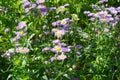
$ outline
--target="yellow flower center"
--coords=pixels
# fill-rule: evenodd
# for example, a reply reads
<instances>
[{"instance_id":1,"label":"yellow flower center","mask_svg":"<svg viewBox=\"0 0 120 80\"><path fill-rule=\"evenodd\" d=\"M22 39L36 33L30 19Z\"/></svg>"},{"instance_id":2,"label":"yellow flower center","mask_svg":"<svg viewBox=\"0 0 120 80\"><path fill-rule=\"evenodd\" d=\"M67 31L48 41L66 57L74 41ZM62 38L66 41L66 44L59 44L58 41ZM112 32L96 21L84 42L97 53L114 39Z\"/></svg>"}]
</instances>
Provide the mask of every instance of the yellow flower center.
<instances>
[{"instance_id":1,"label":"yellow flower center","mask_svg":"<svg viewBox=\"0 0 120 80\"><path fill-rule=\"evenodd\" d=\"M104 17L102 21L105 22L108 20L105 18Z\"/></svg>"},{"instance_id":2,"label":"yellow flower center","mask_svg":"<svg viewBox=\"0 0 120 80\"><path fill-rule=\"evenodd\" d=\"M24 33L25 32L21 31L20 34L23 35Z\"/></svg>"},{"instance_id":3,"label":"yellow flower center","mask_svg":"<svg viewBox=\"0 0 120 80\"><path fill-rule=\"evenodd\" d=\"M61 24L65 25L63 24L66 24L66 20L62 20L61 23Z\"/></svg>"},{"instance_id":4,"label":"yellow flower center","mask_svg":"<svg viewBox=\"0 0 120 80\"><path fill-rule=\"evenodd\" d=\"M57 31L57 35L60 36L61 36L62 32L61 31Z\"/></svg>"},{"instance_id":5,"label":"yellow flower center","mask_svg":"<svg viewBox=\"0 0 120 80\"><path fill-rule=\"evenodd\" d=\"M60 51L61 49L61 47L56 47L55 49L56 51Z\"/></svg>"},{"instance_id":6,"label":"yellow flower center","mask_svg":"<svg viewBox=\"0 0 120 80\"><path fill-rule=\"evenodd\" d=\"M25 53L28 51L25 49L23 50L21 51Z\"/></svg>"}]
</instances>

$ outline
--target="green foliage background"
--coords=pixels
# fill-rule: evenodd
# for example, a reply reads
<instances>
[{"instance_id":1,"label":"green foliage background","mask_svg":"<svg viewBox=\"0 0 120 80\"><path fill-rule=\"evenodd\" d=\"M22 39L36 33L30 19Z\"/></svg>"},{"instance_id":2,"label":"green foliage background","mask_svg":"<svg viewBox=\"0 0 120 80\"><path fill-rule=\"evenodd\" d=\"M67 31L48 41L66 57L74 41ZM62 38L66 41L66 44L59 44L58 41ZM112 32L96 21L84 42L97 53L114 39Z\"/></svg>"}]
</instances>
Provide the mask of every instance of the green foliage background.
<instances>
[{"instance_id":1,"label":"green foliage background","mask_svg":"<svg viewBox=\"0 0 120 80\"><path fill-rule=\"evenodd\" d=\"M48 77L51 77L57 80L65 80L69 79L62 75L63 73L67 74L71 76L77 77L81 80L120 80L120 32L120 22L115 28L111 29L112 37L110 38L106 35L105 34L97 35L96 36L94 32L92 32L91 27L102 27L106 25L103 25L91 24L87 17L82 13L86 10L92 11L91 4L94 4L98 2L98 0L46 0L45 6L49 7L53 6L57 7L63 5L67 3L71 5L68 8L70 14L63 16L66 17L70 17L72 13L73 14L77 14L80 20L73 23L74 27L73 29L76 28L79 30L74 33L69 37L68 38L69 41L65 41L69 44L74 44L81 43L84 49L81 50L81 52L82 58L81 56L76 59L73 59L77 57L73 57L76 55L73 55L69 56L74 58L67 61L59 63L57 62L52 63L54 64L45 65L42 63L50 57L49 55L39 55L43 52L40 52L44 45L49 45L51 37L47 37L47 38L48 39L44 40L45 37L39 38L38 37L41 32L42 34L42 29L38 27L41 26L45 23L45 19L43 18L36 18L36 16L32 16L32 14L29 14L29 16L24 15L24 11L21 5L21 0L0 0L0 55L10 48L14 45L8 40L15 35L11 32L16 29L15 28L17 24L17 22L22 21L22 20L28 22L30 27L28 31L30 33L29 36L33 35L31 34L36 34L33 38L34 42L32 46L33 48L34 46L34 51L31 51L30 54L24 56L22 55L13 56L13 58L10 62L9 59L8 59L0 57L0 80L8 80L6 79L12 76L12 80L38 80L42 80L41 76ZM120 1L118 0L109 0L108 5L109 6L113 6L117 7L120 6ZM47 15L48 22L49 27L54 20L55 19L51 19L56 15L52 12L50 12L51 13L48 17ZM80 35L79 29L81 29L89 34L89 39L85 39L81 36L82 32ZM72 67L68 65L74 65L74 64L78 67L73 71L67 71L69 70L67 66ZM6 27L11 29L10 30L9 35L4 33L4 30ZM51 70L50 74L45 74L43 73L47 70L46 69ZM43 41L48 41L47 43L43 45L38 45L44 43ZM56 74L53 74L51 69L52 67ZM36 1L34 0L28 0L34 3ZM115 38L116 34L119 37ZM30 69L29 73L28 74L28 69ZM39 58L36 61L35 58ZM60 18L63 19L62 15ZM57 65L59 67L54 67ZM40 41L36 40L39 39ZM27 38L29 38L28 35ZM25 63L26 65L23 64ZM61 71L58 70L60 69ZM16 78L17 75L17 79Z\"/></svg>"}]
</instances>

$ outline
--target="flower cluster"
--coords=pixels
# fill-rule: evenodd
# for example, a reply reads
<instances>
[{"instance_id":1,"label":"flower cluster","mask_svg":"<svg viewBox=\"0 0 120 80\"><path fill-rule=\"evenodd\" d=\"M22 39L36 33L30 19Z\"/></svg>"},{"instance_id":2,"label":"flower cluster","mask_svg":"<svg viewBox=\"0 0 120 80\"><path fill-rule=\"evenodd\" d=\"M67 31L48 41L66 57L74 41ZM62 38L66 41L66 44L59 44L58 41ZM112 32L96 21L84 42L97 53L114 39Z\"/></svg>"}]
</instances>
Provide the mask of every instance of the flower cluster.
<instances>
[{"instance_id":1,"label":"flower cluster","mask_svg":"<svg viewBox=\"0 0 120 80\"><path fill-rule=\"evenodd\" d=\"M52 22L52 25L54 28L53 27L51 31L57 39L53 40L52 41L52 45L54 46L50 47L46 47L42 49L42 52L48 53L46 52L51 52L55 53L55 55L51 57L50 61L53 62L51 61L58 60L65 60L67 58L67 54L65 53L71 53L72 52L72 48L79 49L81 49L83 47L79 45L75 46L67 46L67 44L61 41L65 38L63 36L67 35L65 34L67 33L71 30L72 26L70 23L74 21L69 18L63 18L65 19L58 20L54 22ZM69 4L65 4L67 5L61 6L60 6L57 11L56 9L56 11L57 15L59 12L62 12L60 11L59 10L59 8L64 8L63 9L67 6L69 6ZM77 54L80 54L80 52L77 52Z\"/></svg>"},{"instance_id":2,"label":"flower cluster","mask_svg":"<svg viewBox=\"0 0 120 80\"><path fill-rule=\"evenodd\" d=\"M64 43L62 43L60 41L58 38L57 40L53 40L52 43L54 46L53 48L50 48L50 47L45 47L45 48L43 48L43 50L42 50L43 52L48 52L48 51L51 51L51 52L55 53L54 57L51 57L51 61L55 60L56 58L57 60L63 60L66 59L68 57L64 53L70 52L71 50L69 47L67 47L67 44ZM61 53L61 54L60 53ZM60 54L60 55L59 55Z\"/></svg>"},{"instance_id":3,"label":"flower cluster","mask_svg":"<svg viewBox=\"0 0 120 80\"><path fill-rule=\"evenodd\" d=\"M116 7L112 7L106 8L106 7L102 5L101 7L96 5L91 5L93 6L95 11L96 11L96 13L92 13L89 11L84 11L84 15L85 14L90 17L90 20L93 21L97 19L100 23L107 23L113 25L111 26L115 26L118 22L120 19L119 12L120 14L120 7L114 8Z\"/></svg>"},{"instance_id":4,"label":"flower cluster","mask_svg":"<svg viewBox=\"0 0 120 80\"><path fill-rule=\"evenodd\" d=\"M33 4L27 0L22 0L23 4L23 6L25 13L27 13L33 10L34 11L37 9L40 13L42 15L46 15L46 13L49 12L47 11L51 9L49 8L48 8L44 5L45 1L46 0L35 0L37 1Z\"/></svg>"},{"instance_id":5,"label":"flower cluster","mask_svg":"<svg viewBox=\"0 0 120 80\"><path fill-rule=\"evenodd\" d=\"M15 48L10 49L3 54L2 57L9 57L14 54L16 53L20 53L25 54L29 52L29 49L26 47L19 47L18 40L20 40L22 36L24 36L28 33L25 31L21 29L25 28L27 26L25 22L23 21L21 22L19 22L17 27L15 28L20 31L15 32L16 37L15 35L15 37L10 39L10 40L12 43L15 42Z\"/></svg>"},{"instance_id":6,"label":"flower cluster","mask_svg":"<svg viewBox=\"0 0 120 80\"><path fill-rule=\"evenodd\" d=\"M20 29L24 29L22 28L26 27L26 23L23 21L21 22L19 22L17 27L16 28L17 30L21 30L14 33L17 35L15 37L10 39L11 42L13 42L18 40L22 37L20 36L24 36L28 33L25 31Z\"/></svg>"},{"instance_id":7,"label":"flower cluster","mask_svg":"<svg viewBox=\"0 0 120 80\"><path fill-rule=\"evenodd\" d=\"M25 13L27 13L32 9L36 7L36 4L33 4L27 0L22 0L23 4L23 8L25 9Z\"/></svg>"}]
</instances>

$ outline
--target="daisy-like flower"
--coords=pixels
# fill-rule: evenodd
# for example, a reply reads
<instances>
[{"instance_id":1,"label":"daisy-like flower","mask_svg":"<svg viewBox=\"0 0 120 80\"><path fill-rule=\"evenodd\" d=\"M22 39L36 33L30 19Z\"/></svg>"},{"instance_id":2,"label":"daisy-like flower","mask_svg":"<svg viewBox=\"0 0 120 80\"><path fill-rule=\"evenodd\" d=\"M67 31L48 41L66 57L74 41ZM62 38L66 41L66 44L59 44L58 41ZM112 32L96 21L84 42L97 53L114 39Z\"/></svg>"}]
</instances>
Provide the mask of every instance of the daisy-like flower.
<instances>
[{"instance_id":1,"label":"daisy-like flower","mask_svg":"<svg viewBox=\"0 0 120 80\"><path fill-rule=\"evenodd\" d=\"M60 22L60 25L64 25L63 26L67 24L69 21L70 23L70 19L68 18L64 18L66 19L62 19Z\"/></svg>"},{"instance_id":2,"label":"daisy-like flower","mask_svg":"<svg viewBox=\"0 0 120 80\"><path fill-rule=\"evenodd\" d=\"M66 31L63 29L64 30L59 30L55 32L55 36L58 38L63 37L61 36L65 35Z\"/></svg>"},{"instance_id":3,"label":"daisy-like flower","mask_svg":"<svg viewBox=\"0 0 120 80\"><path fill-rule=\"evenodd\" d=\"M101 11L99 12L98 12L95 14L94 15L95 18L102 18L106 16L107 15L109 14L105 11Z\"/></svg>"},{"instance_id":4,"label":"daisy-like flower","mask_svg":"<svg viewBox=\"0 0 120 80\"><path fill-rule=\"evenodd\" d=\"M68 57L66 55L62 54L60 55L58 55L57 58L59 60L64 60Z\"/></svg>"},{"instance_id":5,"label":"daisy-like flower","mask_svg":"<svg viewBox=\"0 0 120 80\"><path fill-rule=\"evenodd\" d=\"M61 19L61 25L65 25L67 23L67 19L63 19L62 21Z\"/></svg>"},{"instance_id":6,"label":"daisy-like flower","mask_svg":"<svg viewBox=\"0 0 120 80\"><path fill-rule=\"evenodd\" d=\"M16 47L16 52L19 53L24 54L29 53L29 49L26 47L18 47L17 49Z\"/></svg>"},{"instance_id":7,"label":"daisy-like flower","mask_svg":"<svg viewBox=\"0 0 120 80\"><path fill-rule=\"evenodd\" d=\"M45 2L45 0L36 0L36 1L37 4L41 4Z\"/></svg>"},{"instance_id":8,"label":"daisy-like flower","mask_svg":"<svg viewBox=\"0 0 120 80\"><path fill-rule=\"evenodd\" d=\"M51 49L51 51L57 53L62 51L62 47L58 45L55 45L57 46L53 46L55 47Z\"/></svg>"},{"instance_id":9,"label":"daisy-like flower","mask_svg":"<svg viewBox=\"0 0 120 80\"><path fill-rule=\"evenodd\" d=\"M100 18L100 21L103 22L109 22L115 20L110 16L105 16L104 18Z\"/></svg>"},{"instance_id":10,"label":"daisy-like flower","mask_svg":"<svg viewBox=\"0 0 120 80\"><path fill-rule=\"evenodd\" d=\"M18 31L20 32L16 32L14 33L18 36L24 36L28 33L24 31Z\"/></svg>"},{"instance_id":11,"label":"daisy-like flower","mask_svg":"<svg viewBox=\"0 0 120 80\"><path fill-rule=\"evenodd\" d=\"M23 21L17 24L19 25L16 27L18 30L23 28L26 27L26 23Z\"/></svg>"},{"instance_id":12,"label":"daisy-like flower","mask_svg":"<svg viewBox=\"0 0 120 80\"><path fill-rule=\"evenodd\" d=\"M59 22L60 26L62 26L68 25L69 22L72 22L72 20L68 18L67 18L60 20L60 24Z\"/></svg>"}]
</instances>

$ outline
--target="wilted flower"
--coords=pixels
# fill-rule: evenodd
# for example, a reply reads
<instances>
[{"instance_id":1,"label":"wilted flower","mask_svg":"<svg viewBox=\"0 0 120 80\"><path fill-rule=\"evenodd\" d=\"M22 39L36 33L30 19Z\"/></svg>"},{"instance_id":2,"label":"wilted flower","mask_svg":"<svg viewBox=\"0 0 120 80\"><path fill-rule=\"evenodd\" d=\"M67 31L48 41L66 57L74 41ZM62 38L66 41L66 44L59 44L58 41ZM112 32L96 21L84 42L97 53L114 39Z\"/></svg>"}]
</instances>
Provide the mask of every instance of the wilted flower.
<instances>
[{"instance_id":1,"label":"wilted flower","mask_svg":"<svg viewBox=\"0 0 120 80\"><path fill-rule=\"evenodd\" d=\"M64 12L66 10L65 7L66 6L61 6L56 9L57 13L57 14L61 12Z\"/></svg>"},{"instance_id":2,"label":"wilted flower","mask_svg":"<svg viewBox=\"0 0 120 80\"><path fill-rule=\"evenodd\" d=\"M29 53L29 49L26 47L18 47L17 49L16 47L16 52L19 53L20 53L24 54Z\"/></svg>"},{"instance_id":3,"label":"wilted flower","mask_svg":"<svg viewBox=\"0 0 120 80\"><path fill-rule=\"evenodd\" d=\"M77 21L78 20L80 19L78 18L77 14L70 14L72 15L72 19Z\"/></svg>"}]
</instances>

